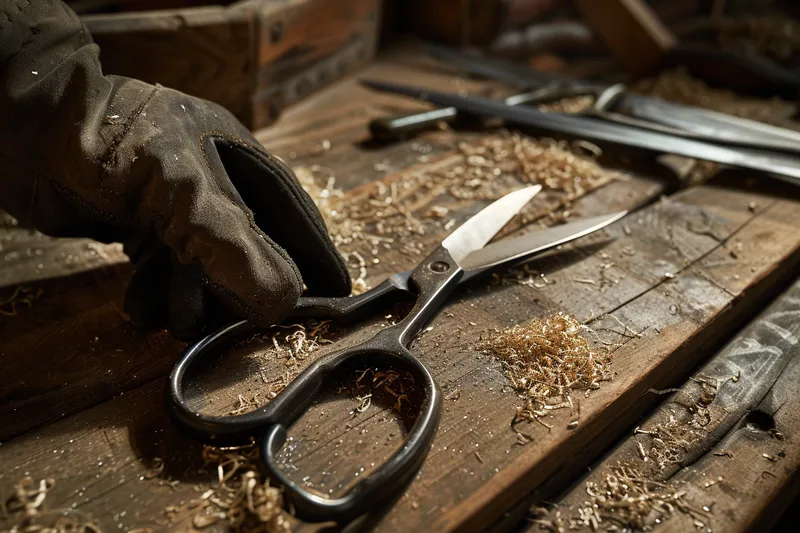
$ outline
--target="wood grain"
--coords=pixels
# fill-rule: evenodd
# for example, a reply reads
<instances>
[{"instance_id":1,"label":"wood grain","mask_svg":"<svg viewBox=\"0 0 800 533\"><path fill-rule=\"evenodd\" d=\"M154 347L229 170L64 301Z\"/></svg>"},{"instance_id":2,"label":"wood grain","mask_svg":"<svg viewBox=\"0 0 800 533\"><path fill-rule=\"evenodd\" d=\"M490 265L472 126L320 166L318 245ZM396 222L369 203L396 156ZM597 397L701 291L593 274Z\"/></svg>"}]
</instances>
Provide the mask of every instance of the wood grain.
<instances>
[{"instance_id":1,"label":"wood grain","mask_svg":"<svg viewBox=\"0 0 800 533\"><path fill-rule=\"evenodd\" d=\"M592 442L611 442L650 405L647 389L672 384L689 373L775 290L775 283L795 272L800 254L798 192L782 184L735 174L655 200L677 188L673 180L636 175L612 182L578 199L570 209L575 217L625 209L633 210L622 222L530 264L550 282L540 287L477 281L458 291L412 348L432 370L448 398L432 453L409 489L386 515L375 517L378 531L469 531L483 529L563 466L565 456L574 464L589 463L592 456L576 454ZM52 285L42 294L41 317L22 314L2 321L0 360L16 369L15 384L3 402L3 420L20 435L0 447L0 491L5 495L22 476L58 478L47 500L51 509L74 506L96 518L105 529L151 527L160 530L185 530L192 514L185 510L172 525L164 521L164 508L198 497L214 480L213 473L203 473L198 447L176 433L163 414L163 377L180 346L131 332L116 308L128 274L122 266L76 274L73 287ZM614 379L582 401L579 427L568 430L569 413L557 410L549 420L552 430L536 425L521 428L535 440L521 447L509 426L519 400L510 389L498 362L476 350L476 341L492 327L515 324L558 311L570 312L596 329L604 341L622 344L614 353ZM368 116L411 105L401 99L368 93L348 81L296 109L296 120L279 121L275 129L258 135L270 148L293 165L319 165L333 168L346 194L357 194L371 179L396 180L411 163L420 171L453 160L456 142L475 138L475 134L441 131L423 139L436 147L430 160L422 162L410 142L386 148L364 143ZM352 397L342 393L315 407L290 431L294 444L283 454L292 476L337 492L401 443L403 425L378 405L354 418ZM220 398L207 409L224 411L234 406L236 395L258 393L253 377L230 371L207 378L218 394L193 398L197 402ZM457 82L448 75L423 74L407 60L396 66L384 63L372 67L385 78L401 80L416 72L447 89ZM413 264L417 258L392 253L372 272L375 279ZM557 208L557 194L547 193L536 199L531 212L542 214ZM144 476L157 456L165 460L166 472L150 480ZM52 364L55 346L66 364L44 379L42 370ZM445 230L432 228L422 241L430 248ZM478 207L472 202L454 203L461 218ZM638 334L624 336L611 313ZM385 176L374 164L384 162L392 169ZM39 427L64 413L64 420ZM100 358L90 353L97 342ZM19 351L6 353L8 342ZM74 326L89 323L87 331Z\"/></svg>"},{"instance_id":2,"label":"wood grain","mask_svg":"<svg viewBox=\"0 0 800 533\"><path fill-rule=\"evenodd\" d=\"M381 4L375 0L294 0L283 2L264 0L241 0L230 5L107 14L87 14L81 18L101 49L101 59L105 73L137 78L150 83L157 83L224 105L252 130L270 125L285 107L366 64L376 54Z\"/></svg>"},{"instance_id":3,"label":"wood grain","mask_svg":"<svg viewBox=\"0 0 800 533\"><path fill-rule=\"evenodd\" d=\"M794 229L797 201L749 189L742 181L733 178L715 185L690 189L644 209L594 239L606 245L589 253L582 242L577 262L567 263L557 256L536 266L556 283L539 289L510 285L489 290L482 283L460 293L413 348L434 371L446 394L461 391L458 400L449 400L433 449L422 471L405 495L381 522L378 530L392 531L421 526L430 531L476 530L502 513L509 503L540 483L582 444L602 433L623 411L632 423L642 397L650 387L668 384L699 361L710 345L724 336L730 325L750 310L772 276L796 267L799 245ZM5 474L2 483L6 488L15 472L28 471L35 475L64 475L63 492L53 492L52 505L70 505L78 499L82 509L101 519L127 510L125 527L153 525L146 517L158 517L164 507L194 496L197 469L197 451L164 427L160 381L68 419L11 441L0 452L3 463L20 467ZM581 422L576 430L567 430L568 414L555 412L549 432L538 426L523 429L534 437L534 443L518 447L509 426L517 400L509 390L498 364L475 350L476 334L493 324L515 324L557 309L572 312L583 319L611 312L641 336L628 340L606 331L604 339L625 343L614 354L615 379L581 403ZM378 408L364 418L352 419L352 399L325 404L326 418L314 412L291 431L296 444L292 449L293 476L335 487L386 452L386 443L399 444L399 427ZM137 480L155 455L179 466L169 474L183 482L154 496L148 489L158 485ZM608 260L617 264L606 269L619 282L604 290L570 280L598 274ZM738 261L727 261L729 243L750 234ZM78 497L76 487L97 475L91 490ZM53 450L64 451L69 460L44 461ZM593 322L594 327L616 328L614 320ZM752 213L747 205L754 200L763 207ZM604 210L593 196L585 205ZM620 252L627 246L636 251L632 257ZM80 435L80 444L68 442ZM667 270L676 276L665 280Z\"/></svg>"},{"instance_id":4,"label":"wood grain","mask_svg":"<svg viewBox=\"0 0 800 533\"><path fill-rule=\"evenodd\" d=\"M640 429L647 432L674 419L689 427L700 412L704 425L700 434L690 439L690 446L681 453L680 461L658 468L642 460L639 446L646 451L652 447L652 437L644 433L633 434L623 441L585 476L575 481L574 487L560 497L549 498L557 507L538 520L552 521L558 511L565 523L587 499L586 482L600 482L617 463L629 464L645 472L655 481L669 481L678 490L685 491L687 501L700 512L695 518L677 512L658 527L656 531L685 531L694 527L697 520L713 531L767 531L800 489L797 483L800 449L797 444L798 426L796 383L800 375L800 321L800 280L795 280L793 284L738 334L675 393L670 395L653 415L641 424ZM541 528L536 524L526 529L532 533ZM544 497L541 493L536 504L541 507Z\"/></svg>"}]
</instances>

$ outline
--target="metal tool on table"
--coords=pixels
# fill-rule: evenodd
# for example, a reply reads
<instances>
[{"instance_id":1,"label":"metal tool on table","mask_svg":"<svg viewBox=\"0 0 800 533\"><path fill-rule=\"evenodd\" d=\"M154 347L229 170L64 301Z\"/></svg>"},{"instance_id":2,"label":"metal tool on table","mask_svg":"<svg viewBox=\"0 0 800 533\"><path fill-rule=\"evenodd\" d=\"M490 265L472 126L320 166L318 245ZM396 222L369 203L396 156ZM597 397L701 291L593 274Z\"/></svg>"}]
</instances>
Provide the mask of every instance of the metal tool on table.
<instances>
[{"instance_id":1,"label":"metal tool on table","mask_svg":"<svg viewBox=\"0 0 800 533\"><path fill-rule=\"evenodd\" d=\"M638 149L657 154L672 154L715 162L737 168L756 170L800 186L800 157L796 155L734 146L728 146L680 137L658 131L646 130L625 124L607 122L580 116L548 112L525 106L512 106L500 101L474 96L465 96L418 87L371 80L362 80L361 84L380 91L405 95L441 106L454 108L461 112L488 118L500 118L512 124L530 127L544 132L618 146Z\"/></svg>"},{"instance_id":2,"label":"metal tool on table","mask_svg":"<svg viewBox=\"0 0 800 533\"><path fill-rule=\"evenodd\" d=\"M542 188L537 185L510 193L486 207L453 232L414 269L396 274L364 294L346 298L302 297L293 315L345 319L364 316L383 308L398 295L410 296L417 301L403 321L383 329L367 341L323 357L313 363L268 404L252 412L234 416L208 416L191 409L184 395L184 377L188 369L237 336L258 328L244 321L225 327L188 348L176 364L169 378L168 410L179 427L198 440L219 446L244 445L254 440L259 444L262 461L271 480L284 485L286 497L300 518L309 521L346 521L365 513L394 495L413 477L425 458L436 431L441 409L441 393L430 372L407 348L414 337L435 314L458 285L500 267L525 261L537 254L600 229L624 216L624 212L584 219L487 244ZM286 430L311 404L322 388L335 372L358 366L408 371L424 395L420 411L403 444L382 466L370 473L341 497L329 498L313 493L289 479L279 467L276 457L286 438Z\"/></svg>"},{"instance_id":3,"label":"metal tool on table","mask_svg":"<svg viewBox=\"0 0 800 533\"><path fill-rule=\"evenodd\" d=\"M505 99L508 105L539 104L568 97L587 95L595 97L594 104L581 115L696 140L775 151L800 153L800 132L774 126L705 109L668 102L660 99L633 94L622 84L611 85L573 79L537 71L509 62L465 52L455 48L427 44L426 49L433 57L476 75L510 84L526 92ZM401 117L375 119L369 126L374 136L384 138L404 136L435 128L439 121L450 122L457 118L457 110L449 107Z\"/></svg>"}]
</instances>

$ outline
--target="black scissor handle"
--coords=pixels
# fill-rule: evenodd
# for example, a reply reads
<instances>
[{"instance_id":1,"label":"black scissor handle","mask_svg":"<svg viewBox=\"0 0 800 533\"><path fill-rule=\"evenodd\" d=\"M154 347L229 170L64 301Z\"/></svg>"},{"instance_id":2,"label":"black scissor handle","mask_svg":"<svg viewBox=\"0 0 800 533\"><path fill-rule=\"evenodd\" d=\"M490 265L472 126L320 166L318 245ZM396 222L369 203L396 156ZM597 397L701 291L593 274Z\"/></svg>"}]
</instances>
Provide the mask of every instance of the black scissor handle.
<instances>
[{"instance_id":1,"label":"black scissor handle","mask_svg":"<svg viewBox=\"0 0 800 533\"><path fill-rule=\"evenodd\" d=\"M344 297L332 297L306 296L300 297L291 315L293 317L299 317L308 316L318 318L332 318L347 321L352 321L361 319L380 308L384 308L393 298L410 294L409 283L412 270L396 273L378 285L359 295Z\"/></svg>"},{"instance_id":2,"label":"black scissor handle","mask_svg":"<svg viewBox=\"0 0 800 533\"><path fill-rule=\"evenodd\" d=\"M243 321L222 329L199 342L187 350L175 366L169 378L168 411L181 429L201 441L218 446L244 445L256 438L259 443L264 464L269 475L285 486L288 501L293 505L299 518L308 521L348 521L373 509L377 504L394 496L415 474L424 460L437 430L441 409L441 393L428 369L403 346L394 327L384 329L365 343L330 354L314 362L265 406L247 414L232 416L208 416L191 409L186 402L183 392L183 379L188 369L216 346L237 335L257 328ZM330 499L309 492L288 478L279 467L275 457L284 442L286 431L314 401L328 378L350 366L390 368L407 371L413 378L416 386L422 388L423 398L419 413L402 446L385 462L339 498Z\"/></svg>"},{"instance_id":3,"label":"black scissor handle","mask_svg":"<svg viewBox=\"0 0 800 533\"><path fill-rule=\"evenodd\" d=\"M311 367L292 382L300 386L291 390L285 389L287 401L297 405L303 404L303 410L311 404L314 397L303 396L302 384L309 380L317 381L319 390L326 376L343 366L390 368L408 372L414 379L415 387L423 387L423 401L415 421L403 443L384 463L353 486L342 497L330 498L309 491L290 479L279 466L276 457L286 438L286 425L282 423L271 425L260 441L261 456L269 476L284 486L287 499L293 506L298 517L309 522L334 521L345 522L373 510L378 506L398 494L415 475L423 463L437 430L441 411L441 393L432 376L425 366L397 342L397 335L385 329L370 341L353 349L347 349L326 359L321 365Z\"/></svg>"}]
</instances>

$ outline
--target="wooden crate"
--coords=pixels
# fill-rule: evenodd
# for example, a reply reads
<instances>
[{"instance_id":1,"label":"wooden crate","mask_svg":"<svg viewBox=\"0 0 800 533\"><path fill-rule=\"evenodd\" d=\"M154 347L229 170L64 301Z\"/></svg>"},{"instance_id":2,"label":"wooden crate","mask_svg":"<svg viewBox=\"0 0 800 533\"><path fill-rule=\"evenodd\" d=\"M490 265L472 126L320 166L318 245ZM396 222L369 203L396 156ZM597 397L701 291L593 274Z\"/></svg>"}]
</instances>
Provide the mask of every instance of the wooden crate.
<instances>
[{"instance_id":1,"label":"wooden crate","mask_svg":"<svg viewBox=\"0 0 800 533\"><path fill-rule=\"evenodd\" d=\"M380 0L241 0L230 5L125 13L83 15L82 19L101 48L101 59L105 73L123 75L166 86L224 105L252 130L273 123L283 108L359 67L371 59L376 52L380 21Z\"/></svg>"}]
</instances>

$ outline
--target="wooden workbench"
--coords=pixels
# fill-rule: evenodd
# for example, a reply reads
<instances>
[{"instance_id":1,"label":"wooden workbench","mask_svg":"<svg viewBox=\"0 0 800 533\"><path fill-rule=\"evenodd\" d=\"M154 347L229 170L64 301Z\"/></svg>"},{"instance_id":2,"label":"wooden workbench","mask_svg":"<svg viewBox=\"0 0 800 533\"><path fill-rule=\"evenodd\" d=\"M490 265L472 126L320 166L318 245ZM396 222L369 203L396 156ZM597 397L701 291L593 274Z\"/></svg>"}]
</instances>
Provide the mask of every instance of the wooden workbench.
<instances>
[{"instance_id":1,"label":"wooden workbench","mask_svg":"<svg viewBox=\"0 0 800 533\"><path fill-rule=\"evenodd\" d=\"M436 441L418 476L393 506L366 521L384 532L507 530L538 497L532 491L547 484L551 495L566 487L663 398L649 390L681 386L692 371L793 280L800 257L800 192L789 185L748 174L725 172L706 183L686 187L673 170L648 160L626 169L625 176L586 192L569 205L573 217L631 209L625 220L531 264L548 282L535 284L476 282L457 293L412 348L433 372L447 397ZM200 446L179 434L167 419L163 409L165 377L183 346L163 332L142 331L130 324L120 305L131 270L119 248L83 241L58 241L12 227L0 228L0 302L21 286L37 297L10 316L0 316L0 357L4 378L0 387L0 492L6 497L22 477L56 480L46 499L47 507L90 516L104 532L148 528L159 531L191 529L192 511L180 507L215 483L215 474L197 472L203 465ZM367 122L373 117L421 108L409 100L372 93L347 79L290 110L275 126L257 134L266 147L296 167L318 165L336 173L336 185L347 195L360 194L374 179L389 183L412 170L421 172L460 162L459 141L479 141L481 134L438 130L421 140L382 145L368 142ZM554 411L546 426L534 423L515 427L527 436L521 439L509 424L519 403L498 362L475 347L480 335L490 329L524 322L561 311L575 315L613 345L613 379L581 399L579 423L572 426L568 410ZM356 417L353 398L343 393L316 407L290 430L292 475L327 487L348 482L401 443L402 424L386 410L375 407ZM386 56L369 67L365 75L456 90L484 90L488 85L460 79L411 53ZM238 394L252 393L260 381L231 371L209 383L221 392L210 395L220 408L229 409ZM370 283L416 263L417 257L388 250L369 272ZM526 214L538 221L561 206L560 192L540 194ZM773 508L770 494L753 494L749 517ZM448 205L457 218L475 210L476 204L450 199ZM445 232L437 225L419 239L430 248ZM752 522L727 518L726 531ZM11 528L14 519L0 517L0 528ZM378 319L354 337L381 327ZM297 531L318 530L318 526L295 524ZM150 476L156 457L165 467ZM720 481L720 495L731 494ZM790 477L789 470L772 475Z\"/></svg>"}]
</instances>

